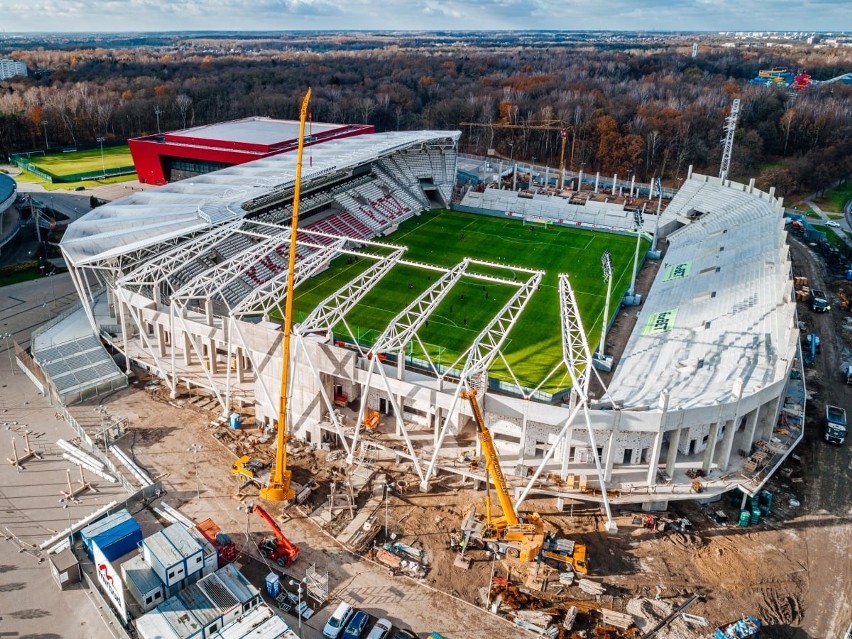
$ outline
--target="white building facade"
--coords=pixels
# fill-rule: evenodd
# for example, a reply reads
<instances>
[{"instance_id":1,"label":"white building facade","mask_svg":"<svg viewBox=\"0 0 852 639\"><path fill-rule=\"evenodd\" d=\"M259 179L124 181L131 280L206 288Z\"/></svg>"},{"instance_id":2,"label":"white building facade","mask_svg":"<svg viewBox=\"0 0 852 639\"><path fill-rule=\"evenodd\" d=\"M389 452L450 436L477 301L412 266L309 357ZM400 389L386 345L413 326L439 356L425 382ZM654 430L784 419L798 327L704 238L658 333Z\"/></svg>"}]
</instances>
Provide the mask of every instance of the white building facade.
<instances>
[{"instance_id":1,"label":"white building facade","mask_svg":"<svg viewBox=\"0 0 852 639\"><path fill-rule=\"evenodd\" d=\"M17 76L27 76L28 72L26 64L20 61L11 59L0 59L0 80L11 78Z\"/></svg>"}]
</instances>

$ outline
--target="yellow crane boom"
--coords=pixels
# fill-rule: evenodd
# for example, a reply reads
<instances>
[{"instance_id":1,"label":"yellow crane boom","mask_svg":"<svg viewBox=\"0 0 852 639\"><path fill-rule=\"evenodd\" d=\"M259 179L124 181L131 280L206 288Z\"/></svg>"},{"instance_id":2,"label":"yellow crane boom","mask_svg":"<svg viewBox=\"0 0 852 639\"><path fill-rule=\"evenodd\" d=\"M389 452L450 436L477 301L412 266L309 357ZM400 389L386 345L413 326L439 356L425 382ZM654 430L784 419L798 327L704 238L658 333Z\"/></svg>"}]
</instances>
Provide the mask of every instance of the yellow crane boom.
<instances>
[{"instance_id":1,"label":"yellow crane boom","mask_svg":"<svg viewBox=\"0 0 852 639\"><path fill-rule=\"evenodd\" d=\"M294 279L297 245L297 236L305 130L311 91L309 87L301 103L298 145L296 164L293 209L291 224L291 231L284 320L283 325L283 356L276 444L276 454L268 485L260 490L260 497L265 500L276 502L290 501L294 496L294 491L291 485L292 472L287 468L286 451L287 411L287 394L289 386L290 360L290 339L292 327Z\"/></svg>"},{"instance_id":2,"label":"yellow crane boom","mask_svg":"<svg viewBox=\"0 0 852 639\"><path fill-rule=\"evenodd\" d=\"M486 469L489 476L493 480L502 512L502 518L507 525L514 526L520 522L510 496L505 478L499 463L499 458L489 431L485 426L484 417L476 397L477 393L475 389L469 389L462 392L461 396L469 401L472 409L477 427L478 436L486 463ZM492 518L490 504L490 498L487 502L487 524L492 527Z\"/></svg>"}]
</instances>

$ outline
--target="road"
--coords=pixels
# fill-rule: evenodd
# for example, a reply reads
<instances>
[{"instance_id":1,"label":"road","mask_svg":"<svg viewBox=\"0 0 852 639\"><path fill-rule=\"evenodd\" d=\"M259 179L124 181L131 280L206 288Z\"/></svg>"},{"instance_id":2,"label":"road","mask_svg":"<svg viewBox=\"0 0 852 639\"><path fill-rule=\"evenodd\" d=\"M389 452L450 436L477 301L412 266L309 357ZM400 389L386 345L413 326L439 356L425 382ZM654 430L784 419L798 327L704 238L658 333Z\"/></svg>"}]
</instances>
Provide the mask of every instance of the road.
<instances>
[{"instance_id":1,"label":"road","mask_svg":"<svg viewBox=\"0 0 852 639\"><path fill-rule=\"evenodd\" d=\"M810 469L806 478L805 519L815 525L802 527L800 534L804 542L801 556L795 559L806 562L809 577L807 591L802 593L804 613L801 625L809 638L838 637L852 618L852 563L848 555L852 544L852 496L848 488L852 479L852 444L849 440L841 447L826 444L821 438L825 403L843 406L852 414L852 387L846 385L841 375L841 363L849 358L849 347L840 326L843 312L836 308L828 313L813 313L800 303L800 318L810 324L822 338L822 352L818 355L815 370L807 378L809 394L812 398L808 405L808 421L805 440L800 450ZM831 278L823 266L821 259L794 239L791 246L795 274L808 276L811 286L831 290Z\"/></svg>"}]
</instances>

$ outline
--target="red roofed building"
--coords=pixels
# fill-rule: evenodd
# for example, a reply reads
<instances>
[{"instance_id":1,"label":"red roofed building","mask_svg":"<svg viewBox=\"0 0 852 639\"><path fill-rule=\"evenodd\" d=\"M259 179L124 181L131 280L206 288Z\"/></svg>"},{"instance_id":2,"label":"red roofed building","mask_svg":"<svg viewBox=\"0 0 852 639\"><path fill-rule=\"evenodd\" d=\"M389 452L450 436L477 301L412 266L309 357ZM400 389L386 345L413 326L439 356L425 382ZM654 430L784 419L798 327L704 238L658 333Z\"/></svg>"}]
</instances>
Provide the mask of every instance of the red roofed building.
<instances>
[{"instance_id":1,"label":"red roofed building","mask_svg":"<svg viewBox=\"0 0 852 639\"><path fill-rule=\"evenodd\" d=\"M159 185L184 179L292 150L297 147L299 122L261 117L251 117L238 120L190 128L174 132L144 136L129 140L129 146L140 182ZM306 127L305 141L307 146L319 144L331 140L376 132L372 125L352 125L321 123L309 123Z\"/></svg>"}]
</instances>

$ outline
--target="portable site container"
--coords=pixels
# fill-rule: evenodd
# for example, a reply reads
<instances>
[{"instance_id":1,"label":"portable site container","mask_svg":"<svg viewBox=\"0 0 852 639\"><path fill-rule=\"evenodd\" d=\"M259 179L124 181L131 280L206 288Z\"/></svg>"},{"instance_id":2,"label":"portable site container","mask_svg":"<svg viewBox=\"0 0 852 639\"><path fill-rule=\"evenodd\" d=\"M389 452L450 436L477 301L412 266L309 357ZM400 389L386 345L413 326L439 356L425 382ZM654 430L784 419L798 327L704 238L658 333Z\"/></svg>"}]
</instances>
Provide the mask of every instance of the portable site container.
<instances>
[{"instance_id":1,"label":"portable site container","mask_svg":"<svg viewBox=\"0 0 852 639\"><path fill-rule=\"evenodd\" d=\"M146 564L143 557L136 556L121 564L121 570L122 578L128 590L143 612L148 612L165 600L164 584L150 566Z\"/></svg>"},{"instance_id":2,"label":"portable site container","mask_svg":"<svg viewBox=\"0 0 852 639\"><path fill-rule=\"evenodd\" d=\"M230 623L242 614L261 604L260 592L231 564L229 564L198 582L197 587L223 612L223 625Z\"/></svg>"},{"instance_id":3,"label":"portable site container","mask_svg":"<svg viewBox=\"0 0 852 639\"><path fill-rule=\"evenodd\" d=\"M198 529L189 529L190 534L195 537L202 549L203 560L202 565L201 577L211 574L219 568L219 554L217 549Z\"/></svg>"},{"instance_id":4,"label":"portable site container","mask_svg":"<svg viewBox=\"0 0 852 639\"><path fill-rule=\"evenodd\" d=\"M156 609L138 618L135 623L138 636L142 639L181 639L171 627L166 618L161 615Z\"/></svg>"},{"instance_id":5,"label":"portable site container","mask_svg":"<svg viewBox=\"0 0 852 639\"><path fill-rule=\"evenodd\" d=\"M200 572L203 566L203 557L200 545L183 527L177 524L173 525L142 540L143 557L160 578L166 587L167 592L176 585L180 584L187 576Z\"/></svg>"},{"instance_id":6,"label":"portable site container","mask_svg":"<svg viewBox=\"0 0 852 639\"><path fill-rule=\"evenodd\" d=\"M202 572L204 565L204 554L201 542L189 532L186 528L179 524L173 524L162 531L163 534L184 558L185 562L185 577L189 577Z\"/></svg>"},{"instance_id":7,"label":"portable site container","mask_svg":"<svg viewBox=\"0 0 852 639\"><path fill-rule=\"evenodd\" d=\"M224 626L225 611L211 601L200 586L196 584L184 589L175 596L181 601L185 609L192 613L202 628L202 638L210 637Z\"/></svg>"},{"instance_id":8,"label":"portable site container","mask_svg":"<svg viewBox=\"0 0 852 639\"><path fill-rule=\"evenodd\" d=\"M284 620L280 617L268 606L264 604L252 610L237 621L232 622L219 632L208 639L244 639L248 637L252 639L297 639L297 635L292 631Z\"/></svg>"},{"instance_id":9,"label":"portable site container","mask_svg":"<svg viewBox=\"0 0 852 639\"><path fill-rule=\"evenodd\" d=\"M79 562L70 548L66 548L59 553L50 555L50 567L54 578L61 590L64 590L72 584L80 581L81 577Z\"/></svg>"},{"instance_id":10,"label":"portable site container","mask_svg":"<svg viewBox=\"0 0 852 639\"><path fill-rule=\"evenodd\" d=\"M115 526L122 523L133 519L129 512L125 508L113 514L98 520L81 529L80 533L83 544L89 557L92 558L92 551L91 544L93 538Z\"/></svg>"},{"instance_id":11,"label":"portable site container","mask_svg":"<svg viewBox=\"0 0 852 639\"><path fill-rule=\"evenodd\" d=\"M134 519L122 521L90 538L93 542L97 543L104 555L109 561L113 561L136 549L142 538L142 532L140 526Z\"/></svg>"},{"instance_id":12,"label":"portable site container","mask_svg":"<svg viewBox=\"0 0 852 639\"><path fill-rule=\"evenodd\" d=\"M230 562L235 560L236 556L236 549L231 537L222 532L220 528L213 520L208 518L196 525L196 530L208 541L213 544L218 553L218 569Z\"/></svg>"},{"instance_id":13,"label":"portable site container","mask_svg":"<svg viewBox=\"0 0 852 639\"><path fill-rule=\"evenodd\" d=\"M159 605L156 610L166 620L178 639L201 639L203 627L202 622L194 615L192 610L186 608L183 602L178 596L174 596Z\"/></svg>"}]
</instances>

